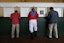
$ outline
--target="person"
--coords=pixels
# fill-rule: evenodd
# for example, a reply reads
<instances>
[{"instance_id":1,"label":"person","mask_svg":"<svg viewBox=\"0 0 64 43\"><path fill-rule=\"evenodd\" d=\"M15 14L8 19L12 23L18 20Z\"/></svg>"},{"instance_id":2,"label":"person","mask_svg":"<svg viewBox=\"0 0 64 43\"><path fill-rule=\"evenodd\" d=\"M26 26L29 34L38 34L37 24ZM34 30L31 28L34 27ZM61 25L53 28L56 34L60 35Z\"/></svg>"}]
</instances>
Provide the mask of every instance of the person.
<instances>
[{"instance_id":1,"label":"person","mask_svg":"<svg viewBox=\"0 0 64 43\"><path fill-rule=\"evenodd\" d=\"M28 15L29 23L29 30L31 35L30 36L32 40L35 35L36 38L37 34L37 22L38 14L34 8L34 6L31 11L30 11Z\"/></svg>"},{"instance_id":2,"label":"person","mask_svg":"<svg viewBox=\"0 0 64 43\"><path fill-rule=\"evenodd\" d=\"M15 10L15 12L11 14L10 18L12 21L12 29L11 34L11 38L12 38L16 37L14 35L15 31L16 28L16 36L18 39L19 37L19 25L20 13L19 14L17 10Z\"/></svg>"},{"instance_id":3,"label":"person","mask_svg":"<svg viewBox=\"0 0 64 43\"><path fill-rule=\"evenodd\" d=\"M58 16L58 12L53 9L55 8L51 7L50 8L50 12L48 13L49 23L49 38L52 38L52 32L54 28L54 32L55 38L58 38L58 33L57 28Z\"/></svg>"}]
</instances>

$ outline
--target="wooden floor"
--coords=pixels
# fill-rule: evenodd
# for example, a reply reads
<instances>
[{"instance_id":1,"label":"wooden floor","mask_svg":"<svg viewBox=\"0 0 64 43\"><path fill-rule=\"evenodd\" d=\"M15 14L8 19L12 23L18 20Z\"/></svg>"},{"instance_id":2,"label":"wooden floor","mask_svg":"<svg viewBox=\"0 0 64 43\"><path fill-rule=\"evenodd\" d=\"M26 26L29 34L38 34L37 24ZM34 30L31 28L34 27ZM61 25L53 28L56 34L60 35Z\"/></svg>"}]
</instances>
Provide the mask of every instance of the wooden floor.
<instances>
[{"instance_id":1,"label":"wooden floor","mask_svg":"<svg viewBox=\"0 0 64 43\"><path fill-rule=\"evenodd\" d=\"M64 36L57 38L59 39L54 38L50 39L44 36L33 38L35 39L30 39L30 37L21 37L17 39L17 38L12 39L8 36L1 36L0 39L0 43L64 43Z\"/></svg>"}]
</instances>

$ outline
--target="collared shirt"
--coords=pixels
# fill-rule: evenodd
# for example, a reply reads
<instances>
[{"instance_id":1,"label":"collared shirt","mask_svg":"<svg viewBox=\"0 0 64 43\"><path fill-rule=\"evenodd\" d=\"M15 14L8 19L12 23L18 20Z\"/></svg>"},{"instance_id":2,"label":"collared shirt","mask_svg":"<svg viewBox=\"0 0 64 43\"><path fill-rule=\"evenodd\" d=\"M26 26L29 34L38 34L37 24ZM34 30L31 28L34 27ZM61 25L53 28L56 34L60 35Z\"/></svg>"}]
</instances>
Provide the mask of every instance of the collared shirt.
<instances>
[{"instance_id":1,"label":"collared shirt","mask_svg":"<svg viewBox=\"0 0 64 43\"><path fill-rule=\"evenodd\" d=\"M20 14L18 13L12 13L10 17L11 21L12 19L12 24L19 24Z\"/></svg>"}]
</instances>

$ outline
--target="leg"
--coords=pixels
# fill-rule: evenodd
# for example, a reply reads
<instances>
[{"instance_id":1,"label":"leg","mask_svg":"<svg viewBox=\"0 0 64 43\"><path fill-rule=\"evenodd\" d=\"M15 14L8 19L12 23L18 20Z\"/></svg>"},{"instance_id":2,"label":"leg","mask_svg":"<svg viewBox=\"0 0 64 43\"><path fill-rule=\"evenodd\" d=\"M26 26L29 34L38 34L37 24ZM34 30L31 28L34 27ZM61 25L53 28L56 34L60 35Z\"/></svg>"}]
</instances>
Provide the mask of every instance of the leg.
<instances>
[{"instance_id":1,"label":"leg","mask_svg":"<svg viewBox=\"0 0 64 43\"><path fill-rule=\"evenodd\" d=\"M11 34L11 38L14 38L15 26L15 24L12 24L12 29Z\"/></svg>"},{"instance_id":2,"label":"leg","mask_svg":"<svg viewBox=\"0 0 64 43\"><path fill-rule=\"evenodd\" d=\"M30 38L33 39L33 31L34 33L33 28L33 22L31 21L29 21L29 28L30 34Z\"/></svg>"},{"instance_id":3,"label":"leg","mask_svg":"<svg viewBox=\"0 0 64 43\"><path fill-rule=\"evenodd\" d=\"M52 37L53 25L55 24L49 24L49 38L53 38Z\"/></svg>"},{"instance_id":4,"label":"leg","mask_svg":"<svg viewBox=\"0 0 64 43\"><path fill-rule=\"evenodd\" d=\"M33 22L31 21L29 21L29 29L30 33L31 33L35 32L33 30Z\"/></svg>"},{"instance_id":5,"label":"leg","mask_svg":"<svg viewBox=\"0 0 64 43\"><path fill-rule=\"evenodd\" d=\"M35 21L33 25L34 25L34 35L36 38L37 34L37 21Z\"/></svg>"},{"instance_id":6,"label":"leg","mask_svg":"<svg viewBox=\"0 0 64 43\"><path fill-rule=\"evenodd\" d=\"M58 33L57 28L57 24L54 24L54 25L55 37L58 38Z\"/></svg>"},{"instance_id":7,"label":"leg","mask_svg":"<svg viewBox=\"0 0 64 43\"><path fill-rule=\"evenodd\" d=\"M16 24L16 34L17 32L16 37L19 38L19 24Z\"/></svg>"}]
</instances>

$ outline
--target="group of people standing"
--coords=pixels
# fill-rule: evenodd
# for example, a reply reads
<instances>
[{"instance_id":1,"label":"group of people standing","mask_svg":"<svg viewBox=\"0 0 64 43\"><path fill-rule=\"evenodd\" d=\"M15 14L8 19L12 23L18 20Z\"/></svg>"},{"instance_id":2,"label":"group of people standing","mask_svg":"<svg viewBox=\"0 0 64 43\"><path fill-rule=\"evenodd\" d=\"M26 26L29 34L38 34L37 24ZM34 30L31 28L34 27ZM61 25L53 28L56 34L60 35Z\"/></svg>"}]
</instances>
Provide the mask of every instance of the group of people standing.
<instances>
[{"instance_id":1,"label":"group of people standing","mask_svg":"<svg viewBox=\"0 0 64 43\"><path fill-rule=\"evenodd\" d=\"M48 22L49 30L49 38L52 38L52 32L54 28L55 38L59 38L58 37L57 25L58 19L58 13L59 12L55 11L53 7L50 7L50 10L48 14L49 24ZM38 14L36 10L35 11L34 6L29 13L28 16L29 21L29 25L30 37L32 39L37 36L37 29L38 31L37 26L37 22ZM10 18L12 22L12 29L11 34L11 38L14 38L15 37L14 33L16 28L16 37L19 38L19 20L21 17L20 16L20 12L19 14L17 10L15 10L15 12L11 14Z\"/></svg>"}]
</instances>

